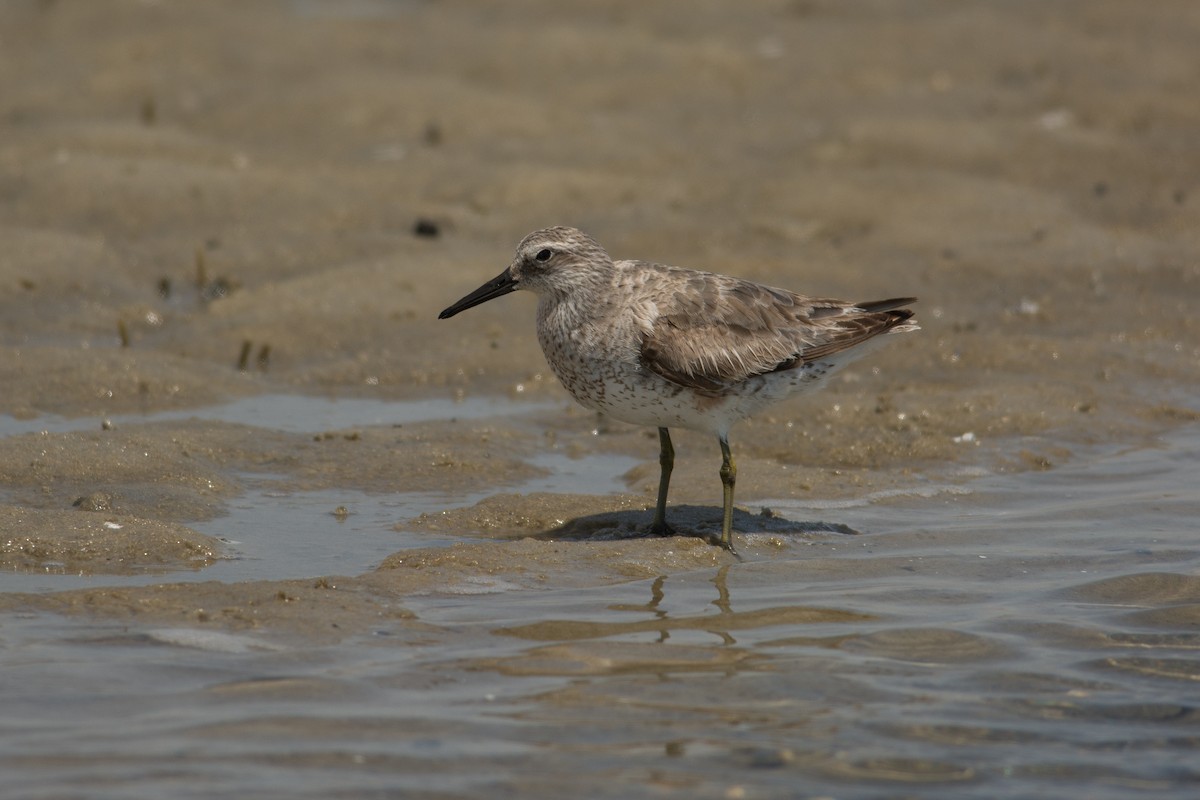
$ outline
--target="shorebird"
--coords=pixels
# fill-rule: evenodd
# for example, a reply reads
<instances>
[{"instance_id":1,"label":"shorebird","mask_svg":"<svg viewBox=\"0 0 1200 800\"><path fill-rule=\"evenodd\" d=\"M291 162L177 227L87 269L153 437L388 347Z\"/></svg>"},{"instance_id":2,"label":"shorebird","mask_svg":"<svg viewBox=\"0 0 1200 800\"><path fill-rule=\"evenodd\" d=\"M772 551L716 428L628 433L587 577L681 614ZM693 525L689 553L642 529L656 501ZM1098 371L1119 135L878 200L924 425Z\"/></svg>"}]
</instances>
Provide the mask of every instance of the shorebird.
<instances>
[{"instance_id":1,"label":"shorebird","mask_svg":"<svg viewBox=\"0 0 1200 800\"><path fill-rule=\"evenodd\" d=\"M536 332L548 364L566 389L583 406L629 423L657 427L660 443L660 478L652 534L669 535L675 532L666 520L666 502L675 455L668 429L677 426L716 435L723 458L719 473L723 488L722 546L733 552L732 521L736 469L727 438L731 425L791 395L820 388L835 371L881 344L885 335L919 330L907 297L867 302L818 299L724 275L635 260L614 260L594 239L573 227L551 227L533 232L522 240L510 265L501 274L440 312L440 320L519 289L537 294Z\"/></svg>"}]
</instances>

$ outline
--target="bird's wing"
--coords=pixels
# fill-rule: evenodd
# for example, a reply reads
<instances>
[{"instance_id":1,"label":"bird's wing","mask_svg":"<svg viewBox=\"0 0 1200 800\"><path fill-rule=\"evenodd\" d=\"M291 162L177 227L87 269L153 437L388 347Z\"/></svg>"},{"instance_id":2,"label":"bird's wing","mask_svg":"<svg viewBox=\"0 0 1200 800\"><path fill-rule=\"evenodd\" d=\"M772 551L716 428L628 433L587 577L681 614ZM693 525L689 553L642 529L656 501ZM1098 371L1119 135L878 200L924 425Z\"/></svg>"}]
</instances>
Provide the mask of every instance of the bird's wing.
<instances>
[{"instance_id":1,"label":"bird's wing","mask_svg":"<svg viewBox=\"0 0 1200 800\"><path fill-rule=\"evenodd\" d=\"M656 297L658 313L642 336L640 355L644 366L667 380L703 393L719 393L754 376L794 368L852 348L905 322L913 312L898 307L913 301L908 298L856 305L842 301L815 299L746 281L713 274L671 270L673 279L662 281L664 288Z\"/></svg>"}]
</instances>

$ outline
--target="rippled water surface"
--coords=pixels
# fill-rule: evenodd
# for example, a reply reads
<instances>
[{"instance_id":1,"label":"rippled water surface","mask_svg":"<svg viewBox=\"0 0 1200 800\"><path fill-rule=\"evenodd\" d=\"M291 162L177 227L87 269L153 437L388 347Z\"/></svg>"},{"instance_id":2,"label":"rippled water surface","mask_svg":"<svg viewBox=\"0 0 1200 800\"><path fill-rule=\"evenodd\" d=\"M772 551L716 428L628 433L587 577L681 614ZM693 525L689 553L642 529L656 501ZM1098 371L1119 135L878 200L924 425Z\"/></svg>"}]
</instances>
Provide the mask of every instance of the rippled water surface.
<instances>
[{"instance_id":1,"label":"rippled water surface","mask_svg":"<svg viewBox=\"0 0 1200 800\"><path fill-rule=\"evenodd\" d=\"M880 497L856 507L818 511L863 532L788 544L772 558L592 588L540 590L508 586L500 576L408 598L421 628L383 625L369 635L330 646L284 641L270 635L76 621L40 614L8 614L2 619L0 765L10 797L368 796L410 792L426 796L628 797L663 794L708 797L1192 797L1200 788L1200 657L1198 556L1200 432L1193 428L1149 449L1097 452L1057 471L980 478L964 493ZM780 502L776 513L803 520L819 512Z\"/></svg>"},{"instance_id":2,"label":"rippled water surface","mask_svg":"<svg viewBox=\"0 0 1200 800\"><path fill-rule=\"evenodd\" d=\"M1200 314L1199 4L1194 1L627 2L320 0L99 3L0 1L0 798L724 798L1200 798ZM656 435L575 409L542 358L533 297L521 292L439 322L438 311L500 272L528 231L561 223L585 229L617 259L647 259L729 274L815 296L860 299L915 296L921 328L849 368L817 395L783 402L735 428L740 561L698 539L625 536L648 521L658 478ZM717 442L679 430L670 517L681 530L710 533L720 516Z\"/></svg>"}]
</instances>

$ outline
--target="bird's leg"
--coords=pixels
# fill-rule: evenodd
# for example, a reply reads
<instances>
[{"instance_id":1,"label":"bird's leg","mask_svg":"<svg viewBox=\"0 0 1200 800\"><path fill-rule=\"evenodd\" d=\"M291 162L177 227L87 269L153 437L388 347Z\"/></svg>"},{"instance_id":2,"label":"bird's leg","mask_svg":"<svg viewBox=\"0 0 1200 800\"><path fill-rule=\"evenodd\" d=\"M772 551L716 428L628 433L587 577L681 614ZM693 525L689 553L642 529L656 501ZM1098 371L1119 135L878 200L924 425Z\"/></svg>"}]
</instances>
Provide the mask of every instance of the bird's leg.
<instances>
[{"instance_id":1,"label":"bird's leg","mask_svg":"<svg viewBox=\"0 0 1200 800\"><path fill-rule=\"evenodd\" d=\"M722 456L722 465L719 472L723 487L723 513L721 546L734 553L732 537L733 499L736 479L736 467L725 435L721 435L719 439Z\"/></svg>"},{"instance_id":2,"label":"bird's leg","mask_svg":"<svg viewBox=\"0 0 1200 800\"><path fill-rule=\"evenodd\" d=\"M673 470L674 452L668 429L664 427L659 427L658 431L660 442L660 467L661 471L655 516L650 531L653 535L666 536L672 535L676 532L666 521L666 505L670 478Z\"/></svg>"}]
</instances>

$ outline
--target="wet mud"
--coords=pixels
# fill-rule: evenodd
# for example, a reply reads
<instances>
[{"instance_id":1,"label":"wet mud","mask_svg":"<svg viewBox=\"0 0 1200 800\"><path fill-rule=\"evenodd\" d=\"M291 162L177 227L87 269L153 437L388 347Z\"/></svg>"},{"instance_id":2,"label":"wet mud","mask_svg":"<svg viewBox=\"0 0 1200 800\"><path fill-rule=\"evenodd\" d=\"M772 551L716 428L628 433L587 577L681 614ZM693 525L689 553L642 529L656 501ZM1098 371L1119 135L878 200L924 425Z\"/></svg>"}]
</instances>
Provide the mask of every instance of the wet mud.
<instances>
[{"instance_id":1,"label":"wet mud","mask_svg":"<svg viewBox=\"0 0 1200 800\"><path fill-rule=\"evenodd\" d=\"M162 797L184 776L236 796L270 784L289 797L408 791L433 796L792 796L799 784L815 795L1047 796L1086 786L1094 797L1190 795L1196 675L1195 423L1200 422L1200 207L1195 4L1123 2L628 4L353 2L67 3L26 1L0 4L0 621L11 720L39 718L39 736L12 722L0 727L0 763L16 790L84 797L97 783ZM706 543L721 522L717 442L679 430L669 513L681 537L644 537L658 485L657 435L576 408L547 369L533 333L534 299L517 293L439 323L436 312L503 269L523 234L554 223L584 228L619 258L642 258L728 273L815 295L854 299L914 295L921 328L845 370L820 394L795 398L733 428L739 558ZM119 707L127 745L104 745Z\"/></svg>"}]
</instances>

